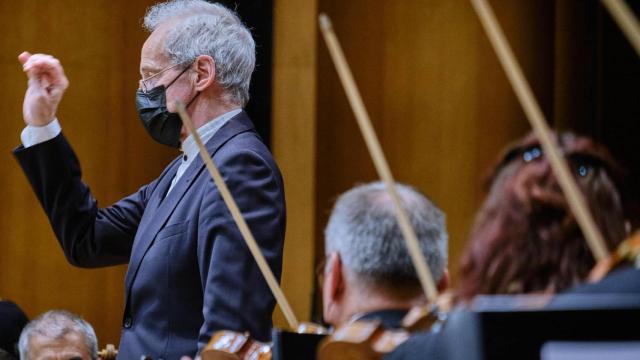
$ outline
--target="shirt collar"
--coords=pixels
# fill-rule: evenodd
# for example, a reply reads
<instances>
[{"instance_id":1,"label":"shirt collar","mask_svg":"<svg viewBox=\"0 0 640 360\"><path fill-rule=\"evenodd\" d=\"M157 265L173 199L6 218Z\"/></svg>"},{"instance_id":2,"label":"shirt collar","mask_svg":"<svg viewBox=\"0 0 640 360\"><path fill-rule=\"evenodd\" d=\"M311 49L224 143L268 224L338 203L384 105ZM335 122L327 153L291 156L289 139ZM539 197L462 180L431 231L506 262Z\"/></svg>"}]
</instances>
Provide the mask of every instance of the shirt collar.
<instances>
[{"instance_id":1,"label":"shirt collar","mask_svg":"<svg viewBox=\"0 0 640 360\"><path fill-rule=\"evenodd\" d=\"M208 142L218 130L224 126L231 119L242 111L241 108L232 110L217 117L198 128L197 131L204 145ZM197 155L198 151L197 145L192 135L189 135L182 143L181 149L184 155L183 157L183 161L190 161Z\"/></svg>"}]
</instances>

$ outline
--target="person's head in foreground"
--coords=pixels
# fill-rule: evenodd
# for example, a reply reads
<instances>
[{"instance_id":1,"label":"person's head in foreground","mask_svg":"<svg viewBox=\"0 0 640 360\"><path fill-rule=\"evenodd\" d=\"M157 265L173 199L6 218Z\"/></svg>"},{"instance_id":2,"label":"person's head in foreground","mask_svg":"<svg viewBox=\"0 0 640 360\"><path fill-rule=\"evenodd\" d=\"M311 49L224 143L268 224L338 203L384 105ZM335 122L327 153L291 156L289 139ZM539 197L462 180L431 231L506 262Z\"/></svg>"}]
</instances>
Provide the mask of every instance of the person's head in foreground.
<instances>
[{"instance_id":1,"label":"person's head in foreground","mask_svg":"<svg viewBox=\"0 0 640 360\"><path fill-rule=\"evenodd\" d=\"M476 217L467 246L461 260L459 296L466 301L480 294L556 293L560 292L584 280L595 263L594 259L547 159L537 139L532 133L521 139L504 153L489 180L489 192ZM606 149L587 138L569 133L562 133L554 136L565 159L610 250L623 240L626 234L624 213L619 188L619 168Z\"/></svg>"},{"instance_id":2,"label":"person's head in foreground","mask_svg":"<svg viewBox=\"0 0 640 360\"><path fill-rule=\"evenodd\" d=\"M97 340L94 330L90 324L78 316L69 312L61 310L53 310L45 313L33 320L23 329L19 341L20 360L94 360L98 358Z\"/></svg>"},{"instance_id":3,"label":"person's head in foreground","mask_svg":"<svg viewBox=\"0 0 640 360\"><path fill-rule=\"evenodd\" d=\"M355 187L340 196L335 205L325 231L325 249L326 261L323 271L323 314L325 322L337 326L357 315L388 309L407 309L424 301L423 292L400 229L396 220L394 205L384 185L380 181ZM418 239L422 252L439 287L444 288L447 284L447 234L444 214L426 197L409 186L397 184L397 189Z\"/></svg>"}]
</instances>

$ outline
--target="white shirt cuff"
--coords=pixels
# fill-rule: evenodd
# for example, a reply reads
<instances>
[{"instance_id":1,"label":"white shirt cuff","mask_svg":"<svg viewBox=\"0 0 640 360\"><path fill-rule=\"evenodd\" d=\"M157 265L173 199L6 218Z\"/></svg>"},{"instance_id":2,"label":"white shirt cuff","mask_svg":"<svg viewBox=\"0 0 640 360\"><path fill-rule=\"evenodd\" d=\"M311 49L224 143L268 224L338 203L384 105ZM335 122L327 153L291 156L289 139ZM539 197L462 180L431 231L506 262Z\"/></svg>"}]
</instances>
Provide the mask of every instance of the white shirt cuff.
<instances>
[{"instance_id":1,"label":"white shirt cuff","mask_svg":"<svg viewBox=\"0 0 640 360\"><path fill-rule=\"evenodd\" d=\"M21 139L22 143L25 148L39 144L45 142L54 138L61 132L61 127L57 118L56 118L51 122L44 126L37 126L27 125L23 130L21 134Z\"/></svg>"}]
</instances>

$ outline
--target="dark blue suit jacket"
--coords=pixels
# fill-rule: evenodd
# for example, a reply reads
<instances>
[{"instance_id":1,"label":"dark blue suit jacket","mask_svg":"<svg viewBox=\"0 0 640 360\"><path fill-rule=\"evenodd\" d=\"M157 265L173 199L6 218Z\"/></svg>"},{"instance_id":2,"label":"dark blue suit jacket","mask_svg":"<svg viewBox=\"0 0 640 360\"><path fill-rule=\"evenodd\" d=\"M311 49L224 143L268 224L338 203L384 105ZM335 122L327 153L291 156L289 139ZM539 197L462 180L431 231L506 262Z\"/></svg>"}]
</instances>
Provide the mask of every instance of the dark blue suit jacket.
<instances>
[{"instance_id":1,"label":"dark blue suit jacket","mask_svg":"<svg viewBox=\"0 0 640 360\"><path fill-rule=\"evenodd\" d=\"M275 302L268 287L200 157L196 158L171 191L165 196L179 165L178 159L172 162L156 180L108 208L99 209L87 186L82 183L79 162L62 134L51 140L28 148L18 147L14 153L28 178L48 217L67 258L72 264L82 267L96 267L129 263L125 281L125 305L119 359L138 359L144 354L156 359L177 359L183 355L193 355L206 344L214 331L224 329L249 332L260 341L270 338L271 317ZM285 226L285 208L283 184L279 170L266 146L261 141L246 113L242 112L227 123L208 141L207 147L276 276L280 277Z\"/></svg>"}]
</instances>

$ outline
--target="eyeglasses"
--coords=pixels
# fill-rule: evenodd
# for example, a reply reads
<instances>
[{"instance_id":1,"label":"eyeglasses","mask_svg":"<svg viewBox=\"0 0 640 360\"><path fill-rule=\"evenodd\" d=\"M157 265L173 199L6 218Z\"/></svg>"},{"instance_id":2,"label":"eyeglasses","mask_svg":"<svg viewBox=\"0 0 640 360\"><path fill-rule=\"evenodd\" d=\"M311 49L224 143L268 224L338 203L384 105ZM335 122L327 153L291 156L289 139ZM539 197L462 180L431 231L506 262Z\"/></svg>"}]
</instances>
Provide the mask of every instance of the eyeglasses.
<instances>
[{"instance_id":1,"label":"eyeglasses","mask_svg":"<svg viewBox=\"0 0 640 360\"><path fill-rule=\"evenodd\" d=\"M157 82L162 74L176 67L186 64L188 62L181 62L183 63L178 63L168 66L156 73L151 75L146 78L139 80L139 88L145 93L146 93L155 87ZM189 68L187 66L176 78L176 79Z\"/></svg>"},{"instance_id":2,"label":"eyeglasses","mask_svg":"<svg viewBox=\"0 0 640 360\"><path fill-rule=\"evenodd\" d=\"M585 153L569 153L564 155L573 171L580 177L585 177L591 173L596 168L606 168L605 163L597 157L593 155ZM501 167L520 157L525 163L531 163L543 157L544 155L543 151L539 145L533 145L533 146L522 148L516 148L509 152L502 163Z\"/></svg>"}]
</instances>

